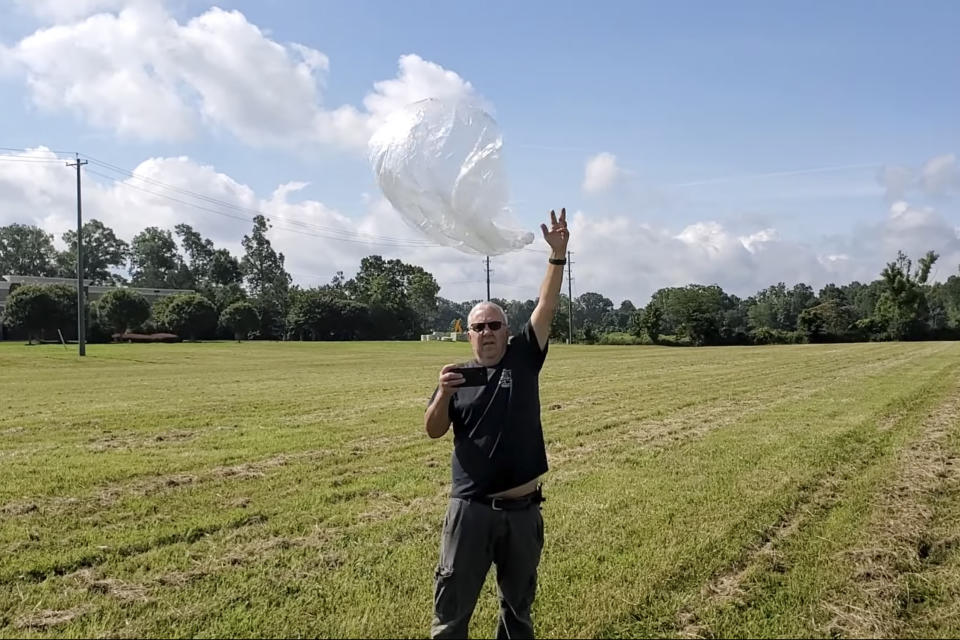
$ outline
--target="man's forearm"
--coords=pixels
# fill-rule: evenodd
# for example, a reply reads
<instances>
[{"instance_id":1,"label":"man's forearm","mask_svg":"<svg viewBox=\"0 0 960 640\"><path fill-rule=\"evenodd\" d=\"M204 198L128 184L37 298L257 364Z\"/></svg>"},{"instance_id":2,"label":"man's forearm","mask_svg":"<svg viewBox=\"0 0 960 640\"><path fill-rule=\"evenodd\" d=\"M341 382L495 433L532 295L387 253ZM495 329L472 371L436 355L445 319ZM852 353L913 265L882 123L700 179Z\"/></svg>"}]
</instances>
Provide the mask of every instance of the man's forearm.
<instances>
[{"instance_id":1,"label":"man's forearm","mask_svg":"<svg viewBox=\"0 0 960 640\"><path fill-rule=\"evenodd\" d=\"M451 423L449 412L449 404L451 396L439 391L425 413L425 428L428 435L432 438L438 438L444 435L447 431Z\"/></svg>"},{"instance_id":2,"label":"man's forearm","mask_svg":"<svg viewBox=\"0 0 960 640\"><path fill-rule=\"evenodd\" d=\"M562 284L564 265L556 265L548 262L546 274L540 288L539 300L539 304L543 305L548 311L555 311L558 303L560 288ZM558 255L554 251L551 256L551 259L564 259L566 256L562 254Z\"/></svg>"}]
</instances>

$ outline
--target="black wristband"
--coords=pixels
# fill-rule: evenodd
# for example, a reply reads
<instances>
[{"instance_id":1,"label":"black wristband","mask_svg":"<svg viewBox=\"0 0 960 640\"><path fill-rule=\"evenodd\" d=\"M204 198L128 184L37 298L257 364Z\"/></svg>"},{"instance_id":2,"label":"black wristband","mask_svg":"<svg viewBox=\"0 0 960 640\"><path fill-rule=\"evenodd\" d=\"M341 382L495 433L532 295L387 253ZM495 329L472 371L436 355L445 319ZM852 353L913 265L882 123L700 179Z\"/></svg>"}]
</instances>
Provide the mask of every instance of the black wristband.
<instances>
[{"instance_id":1,"label":"black wristband","mask_svg":"<svg viewBox=\"0 0 960 640\"><path fill-rule=\"evenodd\" d=\"M549 263L555 265L565 265L566 263L566 259L561 259L549 258Z\"/></svg>"}]
</instances>

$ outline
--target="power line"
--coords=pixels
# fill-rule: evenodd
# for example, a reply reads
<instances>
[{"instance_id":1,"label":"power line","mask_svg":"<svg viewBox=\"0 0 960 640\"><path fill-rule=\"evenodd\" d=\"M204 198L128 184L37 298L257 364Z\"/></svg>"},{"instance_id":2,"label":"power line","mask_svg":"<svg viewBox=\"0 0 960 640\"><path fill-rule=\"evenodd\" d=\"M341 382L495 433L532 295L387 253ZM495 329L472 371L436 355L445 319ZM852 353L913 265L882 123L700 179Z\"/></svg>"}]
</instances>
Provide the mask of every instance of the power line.
<instances>
[{"instance_id":1,"label":"power line","mask_svg":"<svg viewBox=\"0 0 960 640\"><path fill-rule=\"evenodd\" d=\"M0 150L7 151L33 153L42 152L40 149L33 149L9 147L0 146ZM48 149L46 150L52 153L65 156L74 156L78 153L75 151L68 151Z\"/></svg>"},{"instance_id":2,"label":"power line","mask_svg":"<svg viewBox=\"0 0 960 640\"><path fill-rule=\"evenodd\" d=\"M426 248L437 245L412 244L399 239L391 241L366 238L362 234L348 235L354 233L346 231L338 232L333 231L324 233L295 229L279 224L274 221L273 226L291 232L306 236L363 244L386 246L397 248ZM87 168L87 172L114 182L120 185L172 201L202 211L249 223L253 218L234 214L177 198L161 192L151 190ZM309 228L309 224L281 217L280 219L289 224L303 226ZM263 213L259 213L265 217L270 217Z\"/></svg>"},{"instance_id":3,"label":"power line","mask_svg":"<svg viewBox=\"0 0 960 640\"><path fill-rule=\"evenodd\" d=\"M128 170L90 157L93 163L105 168L148 183L152 185L196 198L203 201L237 211L267 216L264 212L258 209L249 208L193 191L164 183L158 180L137 174ZM361 234L350 231L295 219L283 216L288 223L344 235L349 235L365 240L384 240L384 244L398 242L404 243L396 246L414 246L427 248L440 247L441 245L420 240L399 238L374 234ZM127 184L112 177L104 176L123 184Z\"/></svg>"}]
</instances>

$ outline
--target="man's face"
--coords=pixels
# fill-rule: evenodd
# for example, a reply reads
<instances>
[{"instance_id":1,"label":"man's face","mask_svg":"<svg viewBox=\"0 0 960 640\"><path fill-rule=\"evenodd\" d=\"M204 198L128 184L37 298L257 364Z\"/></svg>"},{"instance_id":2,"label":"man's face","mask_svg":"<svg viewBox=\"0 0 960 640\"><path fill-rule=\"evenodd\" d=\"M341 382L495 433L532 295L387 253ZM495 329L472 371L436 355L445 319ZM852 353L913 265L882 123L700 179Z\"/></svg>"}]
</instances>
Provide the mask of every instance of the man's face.
<instances>
[{"instance_id":1,"label":"man's face","mask_svg":"<svg viewBox=\"0 0 960 640\"><path fill-rule=\"evenodd\" d=\"M481 307L470 316L468 324L469 337L475 358L481 365L492 366L498 363L505 353L508 334L508 329L502 315L496 308L488 307ZM489 326L489 322L500 323L499 328L494 330ZM482 331L474 330L482 324Z\"/></svg>"}]
</instances>

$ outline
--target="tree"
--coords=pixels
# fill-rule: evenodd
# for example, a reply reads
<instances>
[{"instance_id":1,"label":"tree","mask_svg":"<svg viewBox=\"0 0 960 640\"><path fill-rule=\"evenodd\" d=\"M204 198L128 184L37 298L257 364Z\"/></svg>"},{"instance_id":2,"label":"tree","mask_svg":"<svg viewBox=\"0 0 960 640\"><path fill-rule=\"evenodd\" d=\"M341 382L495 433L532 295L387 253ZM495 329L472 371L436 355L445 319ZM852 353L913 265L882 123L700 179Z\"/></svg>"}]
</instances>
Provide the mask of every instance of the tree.
<instances>
[{"instance_id":1,"label":"tree","mask_svg":"<svg viewBox=\"0 0 960 640\"><path fill-rule=\"evenodd\" d=\"M616 323L616 331L629 331L632 323L634 314L638 311L633 303L628 299L624 299L619 308L615 311Z\"/></svg>"},{"instance_id":2,"label":"tree","mask_svg":"<svg viewBox=\"0 0 960 640\"><path fill-rule=\"evenodd\" d=\"M922 336L926 327L929 310L924 290L931 269L939 256L934 251L929 251L918 262L917 268L911 272L912 261L900 250L895 261L888 263L882 273L883 292L877 302L875 313L877 319L886 330L887 337L894 340L916 339Z\"/></svg>"},{"instance_id":3,"label":"tree","mask_svg":"<svg viewBox=\"0 0 960 640\"><path fill-rule=\"evenodd\" d=\"M111 272L111 268L123 267L129 257L130 247L125 241L116 237L114 231L98 220L92 219L83 225L84 279L90 280L95 284L115 284L123 281L122 277ZM76 254L77 236L76 231L70 230L62 234L62 239L67 246L66 250L58 255L59 273L61 277L71 277L76 275Z\"/></svg>"},{"instance_id":4,"label":"tree","mask_svg":"<svg viewBox=\"0 0 960 640\"><path fill-rule=\"evenodd\" d=\"M596 292L586 292L577 297L575 306L580 312L576 319L578 327L585 331L589 330L591 333L611 331L616 330L613 301Z\"/></svg>"},{"instance_id":5,"label":"tree","mask_svg":"<svg viewBox=\"0 0 960 640\"><path fill-rule=\"evenodd\" d=\"M31 344L36 339L42 339L44 331L54 331L69 325L76 320L76 292L70 288L63 285L24 285L15 289L7 299L4 317L4 323L15 329L23 329L28 335L28 340Z\"/></svg>"},{"instance_id":6,"label":"tree","mask_svg":"<svg viewBox=\"0 0 960 640\"><path fill-rule=\"evenodd\" d=\"M818 303L811 287L803 283L799 283L791 289L787 289L784 283L780 282L761 291L747 301L748 308L747 312L751 329L765 328L782 331L796 331L799 314L805 309Z\"/></svg>"},{"instance_id":7,"label":"tree","mask_svg":"<svg viewBox=\"0 0 960 640\"><path fill-rule=\"evenodd\" d=\"M877 302L883 292L884 285L882 280L876 280L870 283L865 284L855 281L840 288L853 309L858 320L863 319L871 318L875 311Z\"/></svg>"},{"instance_id":8,"label":"tree","mask_svg":"<svg viewBox=\"0 0 960 640\"><path fill-rule=\"evenodd\" d=\"M112 332L122 334L140 326L149 319L151 309L150 304L144 296L136 291L123 288L119 288L107 292L97 303L97 308L100 320L110 328Z\"/></svg>"},{"instance_id":9,"label":"tree","mask_svg":"<svg viewBox=\"0 0 960 640\"><path fill-rule=\"evenodd\" d=\"M827 301L802 311L798 320L798 330L804 334L809 342L816 343L841 341L850 338L853 325L856 320L854 309L848 305L841 304L840 298L830 296Z\"/></svg>"},{"instance_id":10,"label":"tree","mask_svg":"<svg viewBox=\"0 0 960 640\"><path fill-rule=\"evenodd\" d=\"M835 302L841 305L847 305L851 302L848 299L844 289L830 282L821 289L817 296L820 303Z\"/></svg>"},{"instance_id":11,"label":"tree","mask_svg":"<svg viewBox=\"0 0 960 640\"><path fill-rule=\"evenodd\" d=\"M187 335L189 340L193 341L200 337L208 337L215 329L219 318L215 308L211 302L201 295L193 293L194 294L180 294L172 297L165 311L165 320L171 330L179 335Z\"/></svg>"},{"instance_id":12,"label":"tree","mask_svg":"<svg viewBox=\"0 0 960 640\"><path fill-rule=\"evenodd\" d=\"M372 328L380 339L413 339L432 325L437 313L437 295L439 287L432 275L418 266L406 264L397 259L385 260L378 254L363 258L356 276L344 284L344 289L351 299L369 306Z\"/></svg>"},{"instance_id":13,"label":"tree","mask_svg":"<svg viewBox=\"0 0 960 640\"><path fill-rule=\"evenodd\" d=\"M638 338L646 337L655 344L659 342L663 318L663 310L661 306L657 304L652 303L646 307L637 311L633 316L631 328L631 333Z\"/></svg>"},{"instance_id":14,"label":"tree","mask_svg":"<svg viewBox=\"0 0 960 640\"><path fill-rule=\"evenodd\" d=\"M214 253L214 246L211 240L204 238L189 225L181 223L176 225L174 230L180 240L180 244L186 257L185 263L195 287L207 278Z\"/></svg>"},{"instance_id":15,"label":"tree","mask_svg":"<svg viewBox=\"0 0 960 640\"><path fill-rule=\"evenodd\" d=\"M235 338L238 342L255 330L259 327L260 319L255 307L249 303L244 301L240 301L232 304L223 311L220 317L220 324L226 328L233 332Z\"/></svg>"},{"instance_id":16,"label":"tree","mask_svg":"<svg viewBox=\"0 0 960 640\"><path fill-rule=\"evenodd\" d=\"M177 250L177 246L169 230L164 230L154 227L148 227L133 238L129 257L131 278L133 286L152 288L177 288L183 283L185 266Z\"/></svg>"},{"instance_id":17,"label":"tree","mask_svg":"<svg viewBox=\"0 0 960 640\"><path fill-rule=\"evenodd\" d=\"M0 275L51 276L56 274L57 253L53 243L53 236L38 227L18 224L0 227Z\"/></svg>"},{"instance_id":18,"label":"tree","mask_svg":"<svg viewBox=\"0 0 960 640\"><path fill-rule=\"evenodd\" d=\"M291 278L284 268L284 254L275 252L266 234L270 227L265 217L258 214L253 221L253 229L251 235L243 237L242 243L245 253L241 261L240 266L245 278L248 290L260 315L260 336L266 338L278 338L284 336L284 324L287 308L287 299Z\"/></svg>"}]
</instances>

